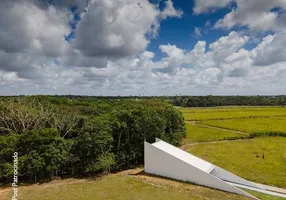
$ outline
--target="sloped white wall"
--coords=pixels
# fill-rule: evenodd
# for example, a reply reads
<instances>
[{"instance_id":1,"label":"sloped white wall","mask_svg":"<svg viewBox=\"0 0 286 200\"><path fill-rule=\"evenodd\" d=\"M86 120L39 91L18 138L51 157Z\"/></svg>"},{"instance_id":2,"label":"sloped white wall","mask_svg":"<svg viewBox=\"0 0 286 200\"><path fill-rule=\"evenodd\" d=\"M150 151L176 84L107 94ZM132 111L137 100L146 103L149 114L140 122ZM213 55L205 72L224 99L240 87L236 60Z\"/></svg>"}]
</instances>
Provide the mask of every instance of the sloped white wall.
<instances>
[{"instance_id":1,"label":"sloped white wall","mask_svg":"<svg viewBox=\"0 0 286 200\"><path fill-rule=\"evenodd\" d=\"M213 170L212 169L211 174L223 180L227 181L244 185L256 188L263 189L265 189L260 187L259 186L248 181L234 174L223 169L219 167L215 166Z\"/></svg>"},{"instance_id":2,"label":"sloped white wall","mask_svg":"<svg viewBox=\"0 0 286 200\"><path fill-rule=\"evenodd\" d=\"M144 152L145 172L148 173L165 177L167 177L187 182L189 182L221 190L242 195L252 198L258 199L257 198L231 185L226 183L218 178L199 169L194 167L191 165L169 154L146 142L144 144Z\"/></svg>"}]
</instances>

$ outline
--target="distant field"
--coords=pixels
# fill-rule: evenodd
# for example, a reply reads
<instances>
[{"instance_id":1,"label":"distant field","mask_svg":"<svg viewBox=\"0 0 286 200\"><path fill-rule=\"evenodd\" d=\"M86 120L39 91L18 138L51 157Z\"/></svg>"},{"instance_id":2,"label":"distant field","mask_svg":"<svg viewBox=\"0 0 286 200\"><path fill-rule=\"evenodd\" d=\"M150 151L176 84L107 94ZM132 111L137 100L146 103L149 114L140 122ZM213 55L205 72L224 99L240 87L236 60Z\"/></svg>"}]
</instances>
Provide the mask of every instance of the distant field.
<instances>
[{"instance_id":1,"label":"distant field","mask_svg":"<svg viewBox=\"0 0 286 200\"><path fill-rule=\"evenodd\" d=\"M200 127L196 125L189 124L185 124L185 125L187 132L187 141L194 142L202 142L215 141L229 139L240 137L242 137L242 135L240 134L234 133L230 131L223 131L209 128L201 127Z\"/></svg>"},{"instance_id":2,"label":"distant field","mask_svg":"<svg viewBox=\"0 0 286 200\"><path fill-rule=\"evenodd\" d=\"M275 133L286 134L286 108L278 107L227 107L223 108L186 108L180 109L184 116L186 121L197 121L195 122L186 122L187 137L182 148L198 156L215 164L240 176L254 182L286 188L286 137L263 137L251 139L247 139L247 134L252 134ZM276 197L263 195L264 194L249 192L262 199L277 199ZM215 142L216 141L230 139L233 138L242 138L242 140L233 141ZM189 141L197 144L188 145ZM246 133L246 137L242 137L242 133ZM211 143L204 143L200 144L200 142L213 142ZM234 132L238 130L241 134ZM263 153L265 156L264 160L262 157Z\"/></svg>"},{"instance_id":3,"label":"distant field","mask_svg":"<svg viewBox=\"0 0 286 200\"><path fill-rule=\"evenodd\" d=\"M228 108L230 107L223 108L219 107L221 108L183 108L179 109L183 114L185 118L185 120L197 120L218 119L222 119L243 118L250 118L260 117L281 116L285 116L286 118L286 108L280 107L240 107Z\"/></svg>"},{"instance_id":4,"label":"distant field","mask_svg":"<svg viewBox=\"0 0 286 200\"><path fill-rule=\"evenodd\" d=\"M242 177L252 181L275 186L286 188L286 138L282 137L264 137L262 138L256 138L252 140L229 141L223 143L201 144L195 145L190 147L188 151L219 166L236 174ZM262 158L262 153L266 154L263 160Z\"/></svg>"},{"instance_id":5,"label":"distant field","mask_svg":"<svg viewBox=\"0 0 286 200\"><path fill-rule=\"evenodd\" d=\"M249 133L278 132L282 132L286 133L286 118L248 118L244 119L237 119L217 120L212 120L200 121L200 124L210 125L211 126L220 127L233 130L236 130Z\"/></svg>"}]
</instances>

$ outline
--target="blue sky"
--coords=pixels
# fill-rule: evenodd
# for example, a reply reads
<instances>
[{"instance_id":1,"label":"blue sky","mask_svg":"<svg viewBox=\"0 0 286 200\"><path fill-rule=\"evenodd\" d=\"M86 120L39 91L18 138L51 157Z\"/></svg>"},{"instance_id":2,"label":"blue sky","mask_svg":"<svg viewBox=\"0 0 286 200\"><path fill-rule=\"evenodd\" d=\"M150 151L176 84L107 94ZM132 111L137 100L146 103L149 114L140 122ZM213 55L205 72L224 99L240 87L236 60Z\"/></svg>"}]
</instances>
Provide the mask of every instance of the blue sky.
<instances>
[{"instance_id":1,"label":"blue sky","mask_svg":"<svg viewBox=\"0 0 286 200\"><path fill-rule=\"evenodd\" d=\"M157 48L162 44L173 44L182 49L191 50L197 42L199 40L206 41L208 45L213 42L219 38L226 35L232 31L242 31L247 30L247 27L242 26L234 27L231 29L216 29L212 27L218 20L222 18L233 9L237 7L235 3L231 4L224 8L218 9L209 13L203 13L198 15L193 13L194 6L194 1L178 0L174 0L174 7L182 9L184 13L182 18L171 18L165 21L161 21L160 29L158 35L158 37L154 38L148 46L148 50L155 53L155 60L159 60L165 55ZM260 41L264 37L273 32L269 31L265 31L267 32L255 33L255 37ZM258 44L250 42L244 45L244 49L250 50L254 48ZM194 31L196 27L201 29L201 36L196 36ZM277 7L271 10L274 12L279 10ZM158 2L155 0L153 1L149 1L156 4ZM162 5L164 1L160 1L160 5Z\"/></svg>"},{"instance_id":2,"label":"blue sky","mask_svg":"<svg viewBox=\"0 0 286 200\"><path fill-rule=\"evenodd\" d=\"M211 26L216 21L221 18L228 12L229 12L230 8L226 8L218 11L214 13L208 14L197 15L193 14L193 10L194 2L190 1L179 0L174 2L174 6L183 10L184 13L182 18L179 19L175 18L171 18L161 23L159 32L157 38L153 39L148 47L148 50L155 52L157 56L155 59L159 59L162 58L162 53L158 50L159 45L164 44L174 44L180 48L187 50L191 50L197 42L199 40L204 40L208 43L212 42L223 35L227 35L228 30L213 30ZM202 35L198 37L195 37L194 30L197 26L202 29ZM210 27L205 27L205 25L208 21L210 23Z\"/></svg>"},{"instance_id":3,"label":"blue sky","mask_svg":"<svg viewBox=\"0 0 286 200\"><path fill-rule=\"evenodd\" d=\"M230 31L221 29L217 30L212 28L213 23L227 14L235 5L224 8L212 13L208 13L199 15L193 14L194 2L195 1L177 0L173 1L175 7L181 9L184 13L182 18L170 18L166 20L161 22L157 37L150 40L147 50L155 53L154 60L160 60L164 55L159 49L160 44L174 44L183 49L187 50L191 50L194 46L198 40L203 40L209 43L214 41L222 36L227 34ZM77 7L73 6L70 8L73 14L73 19L70 24L72 31L66 38L67 41L74 39L77 24L80 20L80 15L77 11ZM155 5L159 5L160 9L164 9L164 0L148 0ZM202 36L196 36L194 32L196 27L202 29ZM209 27L206 27L206 23L209 23Z\"/></svg>"},{"instance_id":4,"label":"blue sky","mask_svg":"<svg viewBox=\"0 0 286 200\"><path fill-rule=\"evenodd\" d=\"M2 0L0 10L0 95L29 94L126 95L174 95L178 94L195 95L262 95L285 94L286 58L286 2L279 0L161 0L87 0L24 0Z\"/></svg>"},{"instance_id":5,"label":"blue sky","mask_svg":"<svg viewBox=\"0 0 286 200\"><path fill-rule=\"evenodd\" d=\"M170 18L166 20L161 22L157 37L152 39L149 44L147 48L148 51L154 52L155 55L153 61L159 61L167 55L159 50L159 46L163 44L168 44L175 45L179 48L184 50L191 51L199 40L205 41L209 44L213 42L222 36L227 35L231 30L215 29L212 27L215 22L227 14L235 5L224 8L211 13L207 13L199 15L193 13L194 1L176 0L174 3L174 7L182 10L184 14L181 18ZM199 28L201 31L201 35L195 35L195 28ZM160 7L163 7L165 1L159 0ZM158 5L158 0L151 0L151 2ZM246 44L246 47L252 48L254 46L250 44Z\"/></svg>"}]
</instances>

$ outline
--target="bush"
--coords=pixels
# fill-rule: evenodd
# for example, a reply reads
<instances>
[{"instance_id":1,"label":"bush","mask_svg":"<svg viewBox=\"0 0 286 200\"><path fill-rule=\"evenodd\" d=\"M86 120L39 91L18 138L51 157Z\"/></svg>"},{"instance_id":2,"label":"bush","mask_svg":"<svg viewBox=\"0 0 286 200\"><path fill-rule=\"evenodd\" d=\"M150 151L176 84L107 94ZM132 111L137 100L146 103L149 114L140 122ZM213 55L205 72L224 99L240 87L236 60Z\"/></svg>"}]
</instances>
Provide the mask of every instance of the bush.
<instances>
[{"instance_id":1,"label":"bush","mask_svg":"<svg viewBox=\"0 0 286 200\"><path fill-rule=\"evenodd\" d=\"M16 150L16 147L19 139L19 135L13 134L8 134L10 135L0 136L0 182L4 182L4 180L8 181L9 180L12 178L13 174L13 170L12 166L13 162L13 155Z\"/></svg>"},{"instance_id":2,"label":"bush","mask_svg":"<svg viewBox=\"0 0 286 200\"><path fill-rule=\"evenodd\" d=\"M251 133L249 137L251 138L260 137L264 137L268 136L273 137L286 137L286 133L284 132L258 132L256 133Z\"/></svg>"},{"instance_id":3,"label":"bush","mask_svg":"<svg viewBox=\"0 0 286 200\"><path fill-rule=\"evenodd\" d=\"M30 181L33 177L36 182L38 176L40 178L47 177L51 177L55 175L58 175L62 168L70 158L70 151L72 142L70 140L66 140L60 137L58 131L54 129L41 129L43 130L27 131L20 135L17 145L16 149L19 155L19 171L22 176L30 177Z\"/></svg>"}]
</instances>

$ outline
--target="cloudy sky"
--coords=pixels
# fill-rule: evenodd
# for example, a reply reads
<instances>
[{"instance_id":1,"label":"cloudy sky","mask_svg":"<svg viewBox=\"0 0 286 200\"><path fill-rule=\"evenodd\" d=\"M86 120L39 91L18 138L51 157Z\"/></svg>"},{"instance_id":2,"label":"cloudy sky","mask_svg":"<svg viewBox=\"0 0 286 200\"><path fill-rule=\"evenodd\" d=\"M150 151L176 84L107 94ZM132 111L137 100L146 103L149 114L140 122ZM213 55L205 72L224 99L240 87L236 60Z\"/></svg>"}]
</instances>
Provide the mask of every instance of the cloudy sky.
<instances>
[{"instance_id":1,"label":"cloudy sky","mask_svg":"<svg viewBox=\"0 0 286 200\"><path fill-rule=\"evenodd\" d=\"M270 95L286 93L286 0L142 0L1 0L0 5L0 95L37 94L111 95L174 95L178 94L199 95Z\"/></svg>"}]
</instances>

